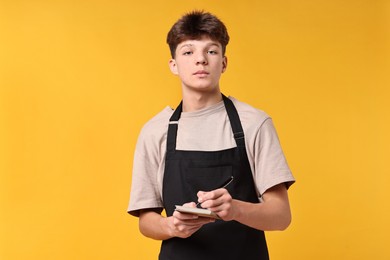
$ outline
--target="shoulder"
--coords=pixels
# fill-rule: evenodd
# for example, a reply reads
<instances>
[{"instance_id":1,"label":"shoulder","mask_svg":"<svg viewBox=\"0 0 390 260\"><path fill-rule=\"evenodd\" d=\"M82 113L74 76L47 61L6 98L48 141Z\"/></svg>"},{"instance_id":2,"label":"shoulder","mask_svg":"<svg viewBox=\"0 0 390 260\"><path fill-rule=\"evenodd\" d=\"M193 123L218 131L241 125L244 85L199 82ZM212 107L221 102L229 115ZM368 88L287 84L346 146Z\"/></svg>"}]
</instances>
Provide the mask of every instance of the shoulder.
<instances>
[{"instance_id":1,"label":"shoulder","mask_svg":"<svg viewBox=\"0 0 390 260\"><path fill-rule=\"evenodd\" d=\"M246 129L259 128L263 123L267 121L270 117L267 113L248 104L238 100L235 98L230 96L229 98L233 103L236 108L240 118L242 124L244 129Z\"/></svg>"},{"instance_id":2,"label":"shoulder","mask_svg":"<svg viewBox=\"0 0 390 260\"><path fill-rule=\"evenodd\" d=\"M149 157L156 157L157 163L158 159L157 158L161 156L161 150L165 145L168 127L170 117L173 112L172 108L166 107L152 118L144 124L142 128L138 137L136 148L136 154Z\"/></svg>"},{"instance_id":3,"label":"shoulder","mask_svg":"<svg viewBox=\"0 0 390 260\"><path fill-rule=\"evenodd\" d=\"M144 126L142 127L140 135L143 137L148 137L159 136L163 135L167 132L167 128L169 123L169 120L173 112L171 108L167 106L161 111L144 124Z\"/></svg>"}]
</instances>

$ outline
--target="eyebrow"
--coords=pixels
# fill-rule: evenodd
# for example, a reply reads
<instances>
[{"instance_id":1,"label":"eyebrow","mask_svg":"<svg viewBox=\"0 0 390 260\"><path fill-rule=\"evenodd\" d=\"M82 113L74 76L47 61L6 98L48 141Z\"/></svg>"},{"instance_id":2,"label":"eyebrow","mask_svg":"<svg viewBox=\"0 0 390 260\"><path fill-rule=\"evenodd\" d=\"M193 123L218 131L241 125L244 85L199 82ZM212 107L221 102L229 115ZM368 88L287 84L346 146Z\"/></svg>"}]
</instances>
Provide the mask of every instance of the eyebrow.
<instances>
[{"instance_id":1,"label":"eyebrow","mask_svg":"<svg viewBox=\"0 0 390 260\"><path fill-rule=\"evenodd\" d=\"M184 48L185 47L191 47L194 45L192 44L185 44L181 46L180 49Z\"/></svg>"},{"instance_id":2,"label":"eyebrow","mask_svg":"<svg viewBox=\"0 0 390 260\"><path fill-rule=\"evenodd\" d=\"M218 44L214 42L208 44L204 47L217 46L215 47L220 47L219 44ZM193 47L193 44L189 43L187 44L182 45L179 49L181 49L185 47Z\"/></svg>"}]
</instances>

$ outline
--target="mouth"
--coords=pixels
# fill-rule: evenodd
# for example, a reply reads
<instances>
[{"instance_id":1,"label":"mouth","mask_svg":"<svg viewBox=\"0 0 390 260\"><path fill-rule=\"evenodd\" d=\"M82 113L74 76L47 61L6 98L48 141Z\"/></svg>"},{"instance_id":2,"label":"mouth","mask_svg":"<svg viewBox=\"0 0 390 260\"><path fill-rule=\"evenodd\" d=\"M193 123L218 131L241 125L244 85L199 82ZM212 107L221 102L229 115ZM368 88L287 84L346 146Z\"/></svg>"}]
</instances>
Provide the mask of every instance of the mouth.
<instances>
[{"instance_id":1,"label":"mouth","mask_svg":"<svg viewBox=\"0 0 390 260\"><path fill-rule=\"evenodd\" d=\"M205 76L209 75L210 74L206 71L204 70L200 70L196 72L192 75Z\"/></svg>"}]
</instances>

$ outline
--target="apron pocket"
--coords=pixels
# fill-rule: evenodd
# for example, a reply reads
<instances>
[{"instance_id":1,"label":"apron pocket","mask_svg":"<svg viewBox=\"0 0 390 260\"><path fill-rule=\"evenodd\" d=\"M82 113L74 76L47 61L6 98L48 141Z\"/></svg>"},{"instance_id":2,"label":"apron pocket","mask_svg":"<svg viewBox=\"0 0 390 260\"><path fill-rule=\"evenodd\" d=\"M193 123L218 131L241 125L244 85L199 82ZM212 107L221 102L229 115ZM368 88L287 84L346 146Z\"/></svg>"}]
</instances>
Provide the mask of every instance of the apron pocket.
<instances>
[{"instance_id":1,"label":"apron pocket","mask_svg":"<svg viewBox=\"0 0 390 260\"><path fill-rule=\"evenodd\" d=\"M196 195L198 191L210 191L222 187L232 176L232 165L222 165L224 166L202 167L189 167L186 172L185 177L187 184L193 195L193 201L197 201L197 197Z\"/></svg>"}]
</instances>

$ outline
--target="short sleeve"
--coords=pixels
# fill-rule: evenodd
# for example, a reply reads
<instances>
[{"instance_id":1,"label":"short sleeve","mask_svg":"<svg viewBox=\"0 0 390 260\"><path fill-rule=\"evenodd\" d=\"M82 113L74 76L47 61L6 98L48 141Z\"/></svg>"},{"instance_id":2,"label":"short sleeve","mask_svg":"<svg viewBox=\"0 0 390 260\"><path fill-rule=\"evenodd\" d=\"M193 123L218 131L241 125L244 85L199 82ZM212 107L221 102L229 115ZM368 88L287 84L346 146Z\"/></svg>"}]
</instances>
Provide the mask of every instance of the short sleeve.
<instances>
[{"instance_id":1,"label":"short sleeve","mask_svg":"<svg viewBox=\"0 0 390 260\"><path fill-rule=\"evenodd\" d=\"M151 208L162 208L162 200L160 195L157 175L159 167L158 149L155 142L145 134L145 129L143 129L139 136L134 154L133 168L132 173L132 181L129 205L128 206L128 213L134 216L139 216L139 210Z\"/></svg>"},{"instance_id":2,"label":"short sleeve","mask_svg":"<svg viewBox=\"0 0 390 260\"><path fill-rule=\"evenodd\" d=\"M261 195L270 188L281 183L285 183L288 189L295 181L295 180L290 170L280 144L279 139L271 118L267 118L260 126L256 134L254 152L254 167L255 171L254 176L257 188Z\"/></svg>"}]
</instances>

